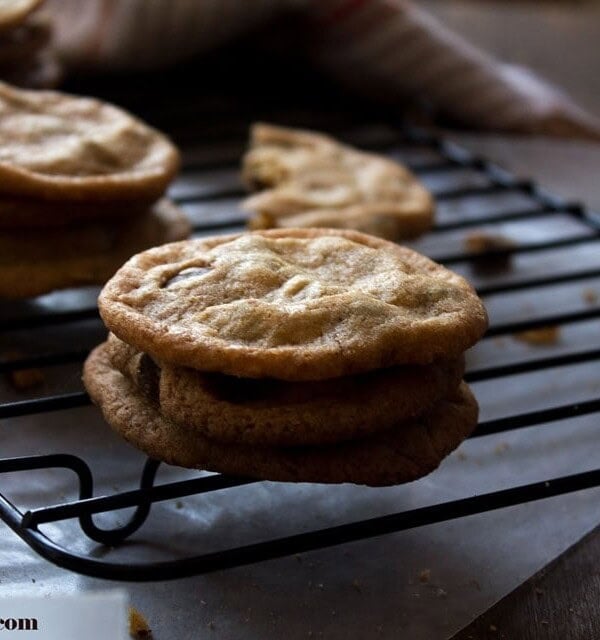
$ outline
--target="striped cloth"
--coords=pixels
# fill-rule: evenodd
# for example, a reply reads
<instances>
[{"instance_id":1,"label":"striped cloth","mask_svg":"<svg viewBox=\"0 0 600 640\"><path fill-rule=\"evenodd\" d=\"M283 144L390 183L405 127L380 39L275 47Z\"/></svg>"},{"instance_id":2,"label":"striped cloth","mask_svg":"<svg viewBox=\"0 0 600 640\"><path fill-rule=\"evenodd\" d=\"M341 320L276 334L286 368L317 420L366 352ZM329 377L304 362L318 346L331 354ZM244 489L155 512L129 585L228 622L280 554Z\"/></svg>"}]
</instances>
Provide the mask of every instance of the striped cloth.
<instances>
[{"instance_id":1,"label":"striped cloth","mask_svg":"<svg viewBox=\"0 0 600 640\"><path fill-rule=\"evenodd\" d=\"M500 131L534 133L600 139L600 123L580 108L567 96L526 69L501 63L450 31L414 3L400 0L139 0L49 0L48 7L55 20L60 50L67 62L78 67L123 68L149 68L163 66L231 40L241 33L265 22L284 10L294 10L306 17L309 28L304 32L311 57L337 80L369 96L394 103L419 102L435 113L463 126Z\"/></svg>"}]
</instances>

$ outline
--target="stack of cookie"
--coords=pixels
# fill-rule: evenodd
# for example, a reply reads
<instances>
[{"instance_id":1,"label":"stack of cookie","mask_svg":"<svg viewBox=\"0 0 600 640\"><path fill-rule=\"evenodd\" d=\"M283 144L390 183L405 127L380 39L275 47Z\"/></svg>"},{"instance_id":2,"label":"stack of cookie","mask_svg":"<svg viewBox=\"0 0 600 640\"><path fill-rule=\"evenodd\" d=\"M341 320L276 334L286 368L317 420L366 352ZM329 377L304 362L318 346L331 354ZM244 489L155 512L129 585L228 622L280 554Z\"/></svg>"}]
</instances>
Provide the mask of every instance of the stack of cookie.
<instances>
[{"instance_id":1,"label":"stack of cookie","mask_svg":"<svg viewBox=\"0 0 600 640\"><path fill-rule=\"evenodd\" d=\"M55 92L22 90L0 83L0 297L15 298L39 295L60 288L90 284L103 284L128 257L146 248L189 237L190 227L184 214L162 196L178 168L179 155L172 143L163 135L122 110L97 100L72 96Z\"/></svg>"},{"instance_id":2,"label":"stack of cookie","mask_svg":"<svg viewBox=\"0 0 600 640\"><path fill-rule=\"evenodd\" d=\"M253 213L248 223L251 229L320 227L352 229L396 241L415 237L429 230L433 224L434 205L432 197L409 170L390 159L373 154L361 152L322 134L257 123L251 130L251 148L243 159L243 178L248 188L261 191L245 200L242 207Z\"/></svg>"},{"instance_id":3,"label":"stack of cookie","mask_svg":"<svg viewBox=\"0 0 600 640\"><path fill-rule=\"evenodd\" d=\"M385 485L411 481L431 471L476 427L478 406L463 378L463 352L479 339L488 325L484 307L470 285L462 278L407 248L356 231L285 229L178 242L146 251L130 259L105 286L99 300L101 315L112 335L91 353L84 367L84 382L93 401L100 406L107 421L130 442L154 458L176 465L273 480Z\"/></svg>"},{"instance_id":4,"label":"stack of cookie","mask_svg":"<svg viewBox=\"0 0 600 640\"><path fill-rule=\"evenodd\" d=\"M56 58L48 46L51 38L51 25L48 18L31 14L41 5L43 0L14 0L0 2L0 79L25 87L34 88L51 88L58 84L62 76L62 70Z\"/></svg>"}]
</instances>

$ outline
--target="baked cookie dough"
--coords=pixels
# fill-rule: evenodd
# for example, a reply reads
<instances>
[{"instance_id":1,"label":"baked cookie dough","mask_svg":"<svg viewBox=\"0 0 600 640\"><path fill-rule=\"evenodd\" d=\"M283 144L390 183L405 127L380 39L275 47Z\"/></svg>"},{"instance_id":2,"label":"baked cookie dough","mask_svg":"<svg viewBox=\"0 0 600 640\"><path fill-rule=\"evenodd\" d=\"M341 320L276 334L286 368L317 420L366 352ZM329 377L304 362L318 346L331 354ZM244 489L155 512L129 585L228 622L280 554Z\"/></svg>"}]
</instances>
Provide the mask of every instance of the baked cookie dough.
<instances>
[{"instance_id":1,"label":"baked cookie dough","mask_svg":"<svg viewBox=\"0 0 600 640\"><path fill-rule=\"evenodd\" d=\"M106 344L95 349L85 363L84 382L92 399L100 408L107 422L128 441L151 457L175 465L270 480L300 482L340 483L349 482L374 486L385 486L414 480L434 470L439 464L476 426L478 414L477 403L466 384L462 383L457 391L424 416L398 425L375 436L334 445L295 447L264 447L239 444L222 444L207 438L162 416L156 406L125 376L110 364Z\"/></svg>"},{"instance_id":2,"label":"baked cookie dough","mask_svg":"<svg viewBox=\"0 0 600 640\"><path fill-rule=\"evenodd\" d=\"M96 223L69 226L62 228L20 231L3 231L0 235L0 298L21 298L39 295L58 289L93 284L102 284L132 255L146 248L184 238L190 234L190 226L186 216L173 204L166 199L158 202L143 214L110 224Z\"/></svg>"},{"instance_id":3,"label":"baked cookie dough","mask_svg":"<svg viewBox=\"0 0 600 640\"><path fill-rule=\"evenodd\" d=\"M466 280L416 252L381 239L351 231L320 229L285 229L191 240L150 249L131 258L104 287L99 299L100 313L106 325L116 336L158 361L245 377L272 377L284 380L317 380L354 374L401 364L422 364L458 358L483 335L488 325L484 305Z\"/></svg>"},{"instance_id":4,"label":"baked cookie dough","mask_svg":"<svg viewBox=\"0 0 600 640\"><path fill-rule=\"evenodd\" d=\"M156 403L159 411L165 418L218 442L278 446L325 444L360 438L385 430L427 411L458 389L464 370L464 359L419 366L392 367L354 376L311 382L286 382L274 379L247 379L156 363L151 358L110 334L105 350L112 366L122 373L150 400Z\"/></svg>"},{"instance_id":5,"label":"baked cookie dough","mask_svg":"<svg viewBox=\"0 0 600 640\"><path fill-rule=\"evenodd\" d=\"M172 143L162 134L121 109L95 99L79 97L51 91L33 91L18 89L0 82L0 193L23 197L65 201L72 200L154 200L162 195L179 166L179 155Z\"/></svg>"},{"instance_id":6,"label":"baked cookie dough","mask_svg":"<svg viewBox=\"0 0 600 640\"><path fill-rule=\"evenodd\" d=\"M252 148L243 159L243 178L250 189L265 189L243 201L243 208L253 213L248 225L253 229L322 227L353 229L393 240L398 240L415 237L430 229L433 223L434 205L432 197L411 172L401 165L385 157L362 152L342 144L327 136L310 132L260 124L252 127L251 140Z\"/></svg>"}]
</instances>

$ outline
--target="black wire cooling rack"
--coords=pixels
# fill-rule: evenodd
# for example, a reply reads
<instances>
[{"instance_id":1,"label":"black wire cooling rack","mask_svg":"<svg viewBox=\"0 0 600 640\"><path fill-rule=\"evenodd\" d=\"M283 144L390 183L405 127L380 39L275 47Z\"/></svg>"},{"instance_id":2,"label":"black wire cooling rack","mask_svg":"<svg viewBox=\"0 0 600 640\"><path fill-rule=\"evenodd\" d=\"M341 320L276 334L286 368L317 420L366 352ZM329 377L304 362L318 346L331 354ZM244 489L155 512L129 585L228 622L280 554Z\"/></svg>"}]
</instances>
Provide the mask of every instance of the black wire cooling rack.
<instances>
[{"instance_id":1,"label":"black wire cooling rack","mask_svg":"<svg viewBox=\"0 0 600 640\"><path fill-rule=\"evenodd\" d=\"M421 130L394 123L359 107L349 115L345 100L324 99L322 87L319 104L306 105L299 95L281 105L268 93L268 99L245 96L244 103L189 93L189 81L183 95L171 92L168 101L156 86L149 101L148 90L140 95L138 80L134 90L125 82L120 83L121 93L115 96L112 84L107 94L171 133L183 149L184 169L171 194L189 213L197 234L234 231L243 228L246 219L236 205L243 194L236 170L247 134L247 125L257 117L285 124L308 126L330 131L352 143L400 158L425 180L436 175L434 191L438 204L471 200L468 216L457 207L452 216L441 216L430 237L456 232L459 236L472 230L510 222L544 220L554 215L578 222L576 232L548 240L524 241L483 254L465 252L463 243L449 243L448 253L434 258L448 265L553 252L567 247L592 246L600 252L600 218L578 205L562 201L528 181L519 180L501 168L448 141ZM84 535L99 543L115 547L142 527L154 503L214 491L230 490L257 480L214 475L158 485L153 484L160 463L148 459L144 468L139 489L94 497L94 479L89 466L82 458L67 453L0 459L0 474L55 468L74 471L79 485L79 500L22 511L0 492L0 518L38 554L57 565L82 574L116 580L141 581L172 579L243 565L431 524L600 486L600 468L501 490L257 543L170 561L138 563L116 563L67 550L39 530L40 525L77 519ZM516 267L509 281L492 281L477 288L484 299L521 290L535 297L543 288L559 284L581 286L600 276L600 266L584 269L572 264L568 270L532 276ZM600 348L591 348L468 370L468 382L497 379L500 386L507 376L599 360ZM600 411L599 398L482 422L472 437L547 424ZM17 329L36 333L49 327L98 318L96 306L58 307L29 315L25 313L0 318L0 334ZM84 391L0 402L0 419L67 410L90 403ZM594 303L585 308L491 326L486 337L501 336L552 325L564 326L600 318L600 305ZM39 353L0 361L0 373L82 362L87 349ZM94 514L110 512L132 506L136 510L127 524L112 530L99 529L92 520ZM95 94L107 87L96 81Z\"/></svg>"}]
</instances>

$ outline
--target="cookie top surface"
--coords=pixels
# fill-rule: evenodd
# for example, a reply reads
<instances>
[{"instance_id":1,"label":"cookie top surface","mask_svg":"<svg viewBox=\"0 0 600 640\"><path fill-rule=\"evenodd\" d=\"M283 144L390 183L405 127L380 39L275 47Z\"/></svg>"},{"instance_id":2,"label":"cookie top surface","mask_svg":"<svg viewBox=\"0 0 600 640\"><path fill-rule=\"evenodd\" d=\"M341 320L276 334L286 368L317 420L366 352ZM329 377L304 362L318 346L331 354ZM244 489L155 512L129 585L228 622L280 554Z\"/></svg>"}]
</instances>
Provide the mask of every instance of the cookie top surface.
<instances>
[{"instance_id":1,"label":"cookie top surface","mask_svg":"<svg viewBox=\"0 0 600 640\"><path fill-rule=\"evenodd\" d=\"M272 377L287 380L316 380L352 374L398 364L427 363L437 359L455 359L480 338L488 325L484 306L466 280L412 250L357 232L320 229L272 230L174 243L143 252L129 260L106 285L99 298L100 312L108 328L121 339L162 362L245 377Z\"/></svg>"},{"instance_id":2,"label":"cookie top surface","mask_svg":"<svg viewBox=\"0 0 600 640\"><path fill-rule=\"evenodd\" d=\"M177 150L166 137L119 108L95 99L78 97L56 92L20 90L0 82L0 193L51 199L127 200L142 199L150 200L161 195L178 168L179 158Z\"/></svg>"},{"instance_id":3,"label":"cookie top surface","mask_svg":"<svg viewBox=\"0 0 600 640\"><path fill-rule=\"evenodd\" d=\"M478 414L477 402L464 382L451 397L443 401L427 414L371 437L332 445L283 448L219 443L168 420L136 388L134 384L111 365L104 344L93 351L84 365L84 382L94 402L99 405L108 423L128 441L151 457L171 464L269 480L301 482L340 483L348 482L376 486L391 485L414 480L434 470L440 463L476 426Z\"/></svg>"},{"instance_id":4,"label":"cookie top surface","mask_svg":"<svg viewBox=\"0 0 600 640\"><path fill-rule=\"evenodd\" d=\"M422 366L394 367L357 375L322 381L288 382L272 379L250 379L205 372L163 364L159 366L148 357L111 334L106 347L111 364L133 382L137 389L158 405L160 413L169 419L217 441L260 445L287 446L333 443L367 436L424 413L457 389L464 371L463 359Z\"/></svg>"},{"instance_id":5,"label":"cookie top surface","mask_svg":"<svg viewBox=\"0 0 600 640\"><path fill-rule=\"evenodd\" d=\"M13 27L19 24L44 1L42 0L0 0L0 32Z\"/></svg>"},{"instance_id":6,"label":"cookie top surface","mask_svg":"<svg viewBox=\"0 0 600 640\"><path fill-rule=\"evenodd\" d=\"M361 152L321 134L261 124L253 127L251 137L252 147L243 159L243 178L250 188L266 189L244 201L243 207L257 215L249 222L253 228L298 227L322 227L353 228L364 231L382 231L390 240L413 236L428 229L433 221L433 198L409 170L395 161L379 155ZM376 220L384 216L393 220L394 227L383 228Z\"/></svg>"}]
</instances>

